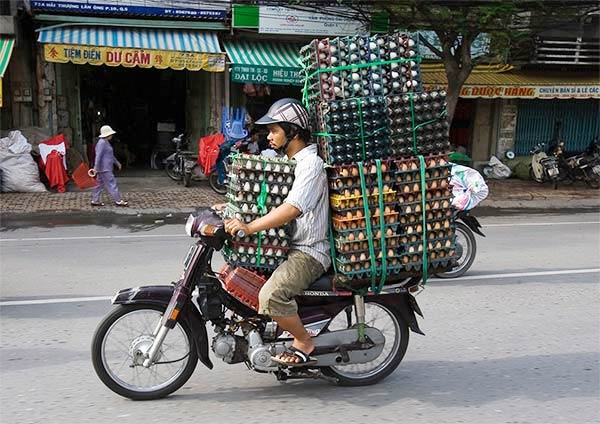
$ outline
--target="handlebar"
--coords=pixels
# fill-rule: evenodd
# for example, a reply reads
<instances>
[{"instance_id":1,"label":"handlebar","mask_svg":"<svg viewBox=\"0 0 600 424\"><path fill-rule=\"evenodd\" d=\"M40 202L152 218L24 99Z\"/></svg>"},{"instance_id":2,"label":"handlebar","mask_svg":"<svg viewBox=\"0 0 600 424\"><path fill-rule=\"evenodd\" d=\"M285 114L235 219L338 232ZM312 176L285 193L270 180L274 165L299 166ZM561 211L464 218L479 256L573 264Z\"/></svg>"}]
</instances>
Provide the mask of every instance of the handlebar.
<instances>
[{"instance_id":1,"label":"handlebar","mask_svg":"<svg viewBox=\"0 0 600 424\"><path fill-rule=\"evenodd\" d=\"M211 207L211 209L219 218L224 219L226 218L224 209L218 210L213 207ZM236 235L238 238L242 238L246 236L246 235L245 231L241 230L236 231Z\"/></svg>"}]
</instances>

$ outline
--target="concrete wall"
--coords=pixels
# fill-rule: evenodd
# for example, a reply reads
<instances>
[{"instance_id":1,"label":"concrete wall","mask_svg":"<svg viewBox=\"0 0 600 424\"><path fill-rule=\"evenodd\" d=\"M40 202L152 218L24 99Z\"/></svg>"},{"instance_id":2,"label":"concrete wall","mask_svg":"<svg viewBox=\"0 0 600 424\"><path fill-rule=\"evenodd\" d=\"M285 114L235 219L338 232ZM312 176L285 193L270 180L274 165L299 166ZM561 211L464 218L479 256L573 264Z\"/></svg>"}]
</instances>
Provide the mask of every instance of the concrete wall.
<instances>
[{"instance_id":1,"label":"concrete wall","mask_svg":"<svg viewBox=\"0 0 600 424\"><path fill-rule=\"evenodd\" d=\"M187 71L186 114L186 133L190 135L190 150L197 151L199 138L209 134L215 131L220 131L221 123L221 110L225 100L223 73L219 73L200 71L195 72Z\"/></svg>"},{"instance_id":2,"label":"concrete wall","mask_svg":"<svg viewBox=\"0 0 600 424\"><path fill-rule=\"evenodd\" d=\"M493 147L496 154L499 158L503 158L506 151L510 150L514 150L517 119L517 101L513 99L501 99L500 104L498 131L497 144Z\"/></svg>"}]
</instances>

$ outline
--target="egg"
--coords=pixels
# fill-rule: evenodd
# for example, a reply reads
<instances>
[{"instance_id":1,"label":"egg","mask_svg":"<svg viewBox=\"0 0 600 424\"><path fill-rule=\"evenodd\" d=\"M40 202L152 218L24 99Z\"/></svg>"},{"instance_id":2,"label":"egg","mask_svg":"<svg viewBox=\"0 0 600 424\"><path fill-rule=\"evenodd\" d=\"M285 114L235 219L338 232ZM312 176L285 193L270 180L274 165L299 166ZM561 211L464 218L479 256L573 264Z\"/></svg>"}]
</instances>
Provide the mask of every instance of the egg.
<instances>
[{"instance_id":1,"label":"egg","mask_svg":"<svg viewBox=\"0 0 600 424\"><path fill-rule=\"evenodd\" d=\"M349 174L348 170L345 168L344 167L341 171L341 176L343 177L347 177Z\"/></svg>"},{"instance_id":2,"label":"egg","mask_svg":"<svg viewBox=\"0 0 600 424\"><path fill-rule=\"evenodd\" d=\"M358 232L357 236L358 240L363 240L365 239L365 235L364 232L360 231L361 232Z\"/></svg>"}]
</instances>

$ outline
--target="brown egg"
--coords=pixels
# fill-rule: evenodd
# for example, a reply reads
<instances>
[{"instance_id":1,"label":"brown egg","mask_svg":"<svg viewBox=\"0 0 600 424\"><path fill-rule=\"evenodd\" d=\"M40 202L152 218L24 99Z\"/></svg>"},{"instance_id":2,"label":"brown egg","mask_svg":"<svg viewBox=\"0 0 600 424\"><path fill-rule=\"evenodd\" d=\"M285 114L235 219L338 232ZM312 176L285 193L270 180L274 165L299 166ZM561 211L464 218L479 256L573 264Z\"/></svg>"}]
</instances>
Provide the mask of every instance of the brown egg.
<instances>
[{"instance_id":1,"label":"brown egg","mask_svg":"<svg viewBox=\"0 0 600 424\"><path fill-rule=\"evenodd\" d=\"M349 228L352 229L356 229L358 228L358 224L354 221L352 221L351 223L350 221Z\"/></svg>"},{"instance_id":2,"label":"brown egg","mask_svg":"<svg viewBox=\"0 0 600 424\"><path fill-rule=\"evenodd\" d=\"M412 181L413 179L411 175L409 174L407 174L404 179L404 182L408 182L407 183Z\"/></svg>"},{"instance_id":3,"label":"brown egg","mask_svg":"<svg viewBox=\"0 0 600 424\"><path fill-rule=\"evenodd\" d=\"M351 191L349 189L345 189L343 194L345 198L346 197L350 197L351 195Z\"/></svg>"},{"instance_id":4,"label":"brown egg","mask_svg":"<svg viewBox=\"0 0 600 424\"><path fill-rule=\"evenodd\" d=\"M346 219L352 219L353 217L352 211L348 211L346 214Z\"/></svg>"},{"instance_id":5,"label":"brown egg","mask_svg":"<svg viewBox=\"0 0 600 424\"><path fill-rule=\"evenodd\" d=\"M406 237L402 237L401 239L401 243L404 244L406 244L408 242L408 238Z\"/></svg>"},{"instance_id":6,"label":"brown egg","mask_svg":"<svg viewBox=\"0 0 600 424\"><path fill-rule=\"evenodd\" d=\"M428 239L435 239L435 234L433 233L429 233L428 237L430 238Z\"/></svg>"},{"instance_id":7,"label":"brown egg","mask_svg":"<svg viewBox=\"0 0 600 424\"><path fill-rule=\"evenodd\" d=\"M391 189L389 185L385 184L383 186L383 192L385 193L391 191Z\"/></svg>"},{"instance_id":8,"label":"brown egg","mask_svg":"<svg viewBox=\"0 0 600 424\"><path fill-rule=\"evenodd\" d=\"M352 262L356 262L356 255L352 254L350 257L350 261Z\"/></svg>"},{"instance_id":9,"label":"brown egg","mask_svg":"<svg viewBox=\"0 0 600 424\"><path fill-rule=\"evenodd\" d=\"M363 216L363 212L359 209L357 209L355 213L355 217L358 218L362 218Z\"/></svg>"},{"instance_id":10,"label":"brown egg","mask_svg":"<svg viewBox=\"0 0 600 424\"><path fill-rule=\"evenodd\" d=\"M347 177L349 174L348 169L344 168L341 171L341 176L343 177Z\"/></svg>"},{"instance_id":11,"label":"brown egg","mask_svg":"<svg viewBox=\"0 0 600 424\"><path fill-rule=\"evenodd\" d=\"M438 163L439 163L439 166L443 166L447 164L447 161L442 158L441 157Z\"/></svg>"},{"instance_id":12,"label":"brown egg","mask_svg":"<svg viewBox=\"0 0 600 424\"><path fill-rule=\"evenodd\" d=\"M389 215L389 216L386 220L387 223L392 224L396 222L397 220L397 219L396 215Z\"/></svg>"},{"instance_id":13,"label":"brown egg","mask_svg":"<svg viewBox=\"0 0 600 424\"><path fill-rule=\"evenodd\" d=\"M351 246L348 244L344 244L343 247L343 251L345 252L349 252L351 250Z\"/></svg>"},{"instance_id":14,"label":"brown egg","mask_svg":"<svg viewBox=\"0 0 600 424\"><path fill-rule=\"evenodd\" d=\"M414 231L413 226L408 226L406 230L407 235L408 234L412 234Z\"/></svg>"},{"instance_id":15,"label":"brown egg","mask_svg":"<svg viewBox=\"0 0 600 424\"><path fill-rule=\"evenodd\" d=\"M416 192L420 190L420 185L418 184L414 184L413 187L413 191Z\"/></svg>"},{"instance_id":16,"label":"brown egg","mask_svg":"<svg viewBox=\"0 0 600 424\"><path fill-rule=\"evenodd\" d=\"M408 264L410 260L411 259L407 256L403 256L402 259L402 263L404 264Z\"/></svg>"},{"instance_id":17,"label":"brown egg","mask_svg":"<svg viewBox=\"0 0 600 424\"><path fill-rule=\"evenodd\" d=\"M429 256L430 258L430 259L434 260L438 257L437 256L436 252L431 252Z\"/></svg>"},{"instance_id":18,"label":"brown egg","mask_svg":"<svg viewBox=\"0 0 600 424\"><path fill-rule=\"evenodd\" d=\"M348 240L350 241L354 241L355 239L355 237L353 233L350 233L348 236Z\"/></svg>"},{"instance_id":19,"label":"brown egg","mask_svg":"<svg viewBox=\"0 0 600 424\"><path fill-rule=\"evenodd\" d=\"M336 183L336 188L342 188L344 185L342 181L340 180L339 179Z\"/></svg>"},{"instance_id":20,"label":"brown egg","mask_svg":"<svg viewBox=\"0 0 600 424\"><path fill-rule=\"evenodd\" d=\"M360 259L361 261L365 261L367 258L366 252L365 254L364 252L360 254Z\"/></svg>"},{"instance_id":21,"label":"brown egg","mask_svg":"<svg viewBox=\"0 0 600 424\"><path fill-rule=\"evenodd\" d=\"M441 227L441 226L440 222L436 222L434 225L433 229L435 230L439 230Z\"/></svg>"},{"instance_id":22,"label":"brown egg","mask_svg":"<svg viewBox=\"0 0 600 424\"><path fill-rule=\"evenodd\" d=\"M344 271L347 272L351 272L352 270L352 265L345 265L344 267Z\"/></svg>"},{"instance_id":23,"label":"brown egg","mask_svg":"<svg viewBox=\"0 0 600 424\"><path fill-rule=\"evenodd\" d=\"M422 233L423 229L422 225L417 225L416 230L417 233Z\"/></svg>"},{"instance_id":24,"label":"brown egg","mask_svg":"<svg viewBox=\"0 0 600 424\"><path fill-rule=\"evenodd\" d=\"M450 205L449 201L445 200L442 203L442 207L444 208L448 208Z\"/></svg>"},{"instance_id":25,"label":"brown egg","mask_svg":"<svg viewBox=\"0 0 600 424\"><path fill-rule=\"evenodd\" d=\"M357 197L361 195L361 191L358 189L354 189L353 194L354 197Z\"/></svg>"},{"instance_id":26,"label":"brown egg","mask_svg":"<svg viewBox=\"0 0 600 424\"><path fill-rule=\"evenodd\" d=\"M360 231L357 236L358 240L363 240L365 239L365 235L364 232Z\"/></svg>"},{"instance_id":27,"label":"brown egg","mask_svg":"<svg viewBox=\"0 0 600 424\"><path fill-rule=\"evenodd\" d=\"M372 217L373 216L374 217L378 217L380 214L380 209L377 207L373 213Z\"/></svg>"},{"instance_id":28,"label":"brown egg","mask_svg":"<svg viewBox=\"0 0 600 424\"><path fill-rule=\"evenodd\" d=\"M412 170L417 170L418 168L418 166L416 162L412 162L410 168Z\"/></svg>"},{"instance_id":29,"label":"brown egg","mask_svg":"<svg viewBox=\"0 0 600 424\"><path fill-rule=\"evenodd\" d=\"M450 222L449 220L445 220L444 223L444 228L450 228Z\"/></svg>"},{"instance_id":30,"label":"brown egg","mask_svg":"<svg viewBox=\"0 0 600 424\"><path fill-rule=\"evenodd\" d=\"M409 246L408 251L408 253L415 253L416 251L415 247L413 246Z\"/></svg>"},{"instance_id":31,"label":"brown egg","mask_svg":"<svg viewBox=\"0 0 600 424\"><path fill-rule=\"evenodd\" d=\"M388 228L386 231L386 236L389 237L393 235L393 232L391 228Z\"/></svg>"},{"instance_id":32,"label":"brown egg","mask_svg":"<svg viewBox=\"0 0 600 424\"><path fill-rule=\"evenodd\" d=\"M443 246L447 247L451 247L452 244L450 240L446 240L445 245Z\"/></svg>"},{"instance_id":33,"label":"brown egg","mask_svg":"<svg viewBox=\"0 0 600 424\"><path fill-rule=\"evenodd\" d=\"M398 203L404 203L405 200L403 196L398 196L397 199Z\"/></svg>"},{"instance_id":34,"label":"brown egg","mask_svg":"<svg viewBox=\"0 0 600 424\"><path fill-rule=\"evenodd\" d=\"M392 213L392 210L390 206L385 206L384 212L385 214L389 214Z\"/></svg>"},{"instance_id":35,"label":"brown egg","mask_svg":"<svg viewBox=\"0 0 600 424\"><path fill-rule=\"evenodd\" d=\"M372 190L371 194L374 195L378 195L379 193L378 187L374 187Z\"/></svg>"},{"instance_id":36,"label":"brown egg","mask_svg":"<svg viewBox=\"0 0 600 424\"><path fill-rule=\"evenodd\" d=\"M354 267L355 271L360 271L361 269L361 265L360 263L356 263Z\"/></svg>"},{"instance_id":37,"label":"brown egg","mask_svg":"<svg viewBox=\"0 0 600 424\"><path fill-rule=\"evenodd\" d=\"M407 164L405 163L404 162L401 166L401 171L407 171L409 168Z\"/></svg>"},{"instance_id":38,"label":"brown egg","mask_svg":"<svg viewBox=\"0 0 600 424\"><path fill-rule=\"evenodd\" d=\"M438 184L437 180L433 180L432 182L431 180L430 186L429 184L430 189L437 189L438 185Z\"/></svg>"},{"instance_id":39,"label":"brown egg","mask_svg":"<svg viewBox=\"0 0 600 424\"><path fill-rule=\"evenodd\" d=\"M420 213L422 210L422 206L419 204L418 203L415 207L414 211L416 212L414 213Z\"/></svg>"}]
</instances>

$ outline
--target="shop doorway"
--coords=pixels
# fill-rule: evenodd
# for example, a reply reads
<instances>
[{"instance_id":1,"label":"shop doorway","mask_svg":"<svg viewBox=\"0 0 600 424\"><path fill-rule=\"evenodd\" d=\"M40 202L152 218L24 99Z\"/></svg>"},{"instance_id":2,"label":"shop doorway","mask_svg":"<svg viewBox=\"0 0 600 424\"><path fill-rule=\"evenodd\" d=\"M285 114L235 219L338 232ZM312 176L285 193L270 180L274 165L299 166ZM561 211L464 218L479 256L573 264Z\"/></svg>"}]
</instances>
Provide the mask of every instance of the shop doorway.
<instances>
[{"instance_id":1,"label":"shop doorway","mask_svg":"<svg viewBox=\"0 0 600 424\"><path fill-rule=\"evenodd\" d=\"M451 127L449 136L451 144L456 151L470 155L472 154L472 144L473 124L475 112L475 99L465 99L459 98L455 111Z\"/></svg>"},{"instance_id":2,"label":"shop doorway","mask_svg":"<svg viewBox=\"0 0 600 424\"><path fill-rule=\"evenodd\" d=\"M82 133L88 152L88 158L92 161L93 145L96 141L100 126L107 124L117 131L114 144L115 154L125 168L150 168L153 155L157 150L162 152L172 150L170 139L178 131L182 131L185 125L186 72L182 71L116 67L83 65L80 70L81 95Z\"/></svg>"}]
</instances>

